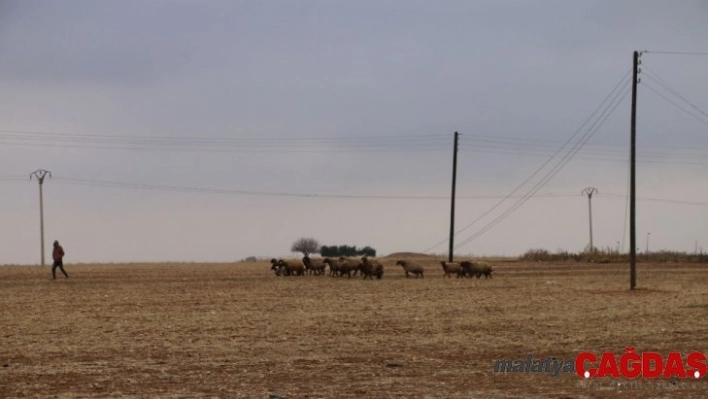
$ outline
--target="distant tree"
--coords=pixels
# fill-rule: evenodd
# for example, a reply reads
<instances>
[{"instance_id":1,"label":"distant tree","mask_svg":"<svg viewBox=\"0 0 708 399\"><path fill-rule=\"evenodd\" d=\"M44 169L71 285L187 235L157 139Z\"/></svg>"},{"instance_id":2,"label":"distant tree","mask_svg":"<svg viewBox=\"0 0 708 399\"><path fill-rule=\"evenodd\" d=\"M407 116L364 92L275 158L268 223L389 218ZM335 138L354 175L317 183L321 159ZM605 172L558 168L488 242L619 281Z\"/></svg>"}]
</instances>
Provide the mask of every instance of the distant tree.
<instances>
[{"instance_id":1,"label":"distant tree","mask_svg":"<svg viewBox=\"0 0 708 399\"><path fill-rule=\"evenodd\" d=\"M294 252L301 252L304 256L308 256L311 254L320 252L320 246L317 240L308 236L307 238L300 238L295 241L292 246L291 251Z\"/></svg>"},{"instance_id":2,"label":"distant tree","mask_svg":"<svg viewBox=\"0 0 708 399\"><path fill-rule=\"evenodd\" d=\"M376 255L376 250L370 247L371 246L366 246L359 251L359 254L364 256L371 257L375 257Z\"/></svg>"},{"instance_id":3,"label":"distant tree","mask_svg":"<svg viewBox=\"0 0 708 399\"><path fill-rule=\"evenodd\" d=\"M369 246L359 249L355 246L343 245L333 245L331 246L322 246L319 253L324 257L337 257L341 256L348 257L363 256L376 257L376 250Z\"/></svg>"}]
</instances>

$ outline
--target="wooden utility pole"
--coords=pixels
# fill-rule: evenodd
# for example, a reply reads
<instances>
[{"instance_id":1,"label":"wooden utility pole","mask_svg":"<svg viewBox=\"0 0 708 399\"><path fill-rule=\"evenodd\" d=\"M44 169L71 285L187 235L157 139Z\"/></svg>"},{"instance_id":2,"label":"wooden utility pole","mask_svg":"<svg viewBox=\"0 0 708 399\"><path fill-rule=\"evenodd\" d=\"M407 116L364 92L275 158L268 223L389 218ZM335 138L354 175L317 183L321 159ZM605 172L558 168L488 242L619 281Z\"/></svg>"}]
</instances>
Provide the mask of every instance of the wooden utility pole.
<instances>
[{"instance_id":1,"label":"wooden utility pole","mask_svg":"<svg viewBox=\"0 0 708 399\"><path fill-rule=\"evenodd\" d=\"M452 182L451 205L450 227L449 244L449 257L448 261L453 263L454 247L454 238L455 230L454 232L455 216L455 207L456 185L457 156L458 151L458 147L459 133L455 131L454 136L453 165Z\"/></svg>"},{"instance_id":2,"label":"wooden utility pole","mask_svg":"<svg viewBox=\"0 0 708 399\"><path fill-rule=\"evenodd\" d=\"M45 267L45 255L44 236L43 213L43 194L42 189L44 180L46 176L51 177L51 172L44 170L40 169L30 174L30 181L34 175L36 177L39 183L40 207L40 219L41 251L41 265Z\"/></svg>"},{"instance_id":3,"label":"wooden utility pole","mask_svg":"<svg viewBox=\"0 0 708 399\"><path fill-rule=\"evenodd\" d=\"M640 54L638 51L634 51L633 56L632 93L631 116L631 142L630 165L630 289L633 290L636 286L636 252L637 248L636 243L636 112L637 90L639 68L640 60L639 62Z\"/></svg>"}]
</instances>

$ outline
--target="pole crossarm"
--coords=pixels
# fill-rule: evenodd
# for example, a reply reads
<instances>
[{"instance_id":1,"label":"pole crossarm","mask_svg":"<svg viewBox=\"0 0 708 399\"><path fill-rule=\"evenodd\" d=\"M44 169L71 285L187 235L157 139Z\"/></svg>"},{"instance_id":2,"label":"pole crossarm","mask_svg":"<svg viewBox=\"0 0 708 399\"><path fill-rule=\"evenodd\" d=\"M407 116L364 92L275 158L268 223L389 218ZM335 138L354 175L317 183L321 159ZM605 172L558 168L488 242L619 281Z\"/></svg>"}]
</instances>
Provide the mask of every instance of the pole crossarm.
<instances>
[{"instance_id":1,"label":"pole crossarm","mask_svg":"<svg viewBox=\"0 0 708 399\"><path fill-rule=\"evenodd\" d=\"M51 172L48 171L43 169L38 169L30 174L30 181L34 177L38 180L40 185L43 184L45 176L49 176L51 179Z\"/></svg>"}]
</instances>

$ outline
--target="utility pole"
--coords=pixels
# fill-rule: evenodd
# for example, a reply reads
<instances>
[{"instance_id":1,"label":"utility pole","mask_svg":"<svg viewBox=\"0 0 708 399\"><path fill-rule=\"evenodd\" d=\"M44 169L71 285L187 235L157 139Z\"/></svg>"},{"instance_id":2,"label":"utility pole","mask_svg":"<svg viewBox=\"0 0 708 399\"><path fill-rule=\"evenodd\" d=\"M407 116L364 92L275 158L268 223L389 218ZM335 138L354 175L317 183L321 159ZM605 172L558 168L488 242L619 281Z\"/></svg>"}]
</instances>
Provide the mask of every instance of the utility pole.
<instances>
[{"instance_id":1,"label":"utility pole","mask_svg":"<svg viewBox=\"0 0 708 399\"><path fill-rule=\"evenodd\" d=\"M41 244L41 265L45 267L45 256L44 235L43 212L43 195L42 188L45 177L48 176L51 178L51 172L41 169L38 170L30 174L30 179L31 181L33 176L37 178L39 185L40 211L40 222Z\"/></svg>"},{"instance_id":2,"label":"utility pole","mask_svg":"<svg viewBox=\"0 0 708 399\"><path fill-rule=\"evenodd\" d=\"M631 143L630 166L630 289L633 290L636 286L636 253L637 249L636 244L636 110L638 77L640 61L640 53L634 50L633 57L632 90L631 117Z\"/></svg>"},{"instance_id":3,"label":"utility pole","mask_svg":"<svg viewBox=\"0 0 708 399\"><path fill-rule=\"evenodd\" d=\"M646 254L649 254L649 238L651 233L649 232L648 231L646 238Z\"/></svg>"},{"instance_id":4,"label":"utility pole","mask_svg":"<svg viewBox=\"0 0 708 399\"><path fill-rule=\"evenodd\" d=\"M453 262L454 244L454 234L455 210L456 182L457 160L459 133L455 131L454 136L453 163L452 183L451 204L450 228L449 241L449 262Z\"/></svg>"},{"instance_id":5,"label":"utility pole","mask_svg":"<svg viewBox=\"0 0 708 399\"><path fill-rule=\"evenodd\" d=\"M592 220L592 214L591 199L593 194L598 192L597 188L592 187L588 187L582 191L582 195L583 194L588 196L589 210L589 236L590 240L589 242L590 248L590 252L593 253L594 251L593 241Z\"/></svg>"}]
</instances>

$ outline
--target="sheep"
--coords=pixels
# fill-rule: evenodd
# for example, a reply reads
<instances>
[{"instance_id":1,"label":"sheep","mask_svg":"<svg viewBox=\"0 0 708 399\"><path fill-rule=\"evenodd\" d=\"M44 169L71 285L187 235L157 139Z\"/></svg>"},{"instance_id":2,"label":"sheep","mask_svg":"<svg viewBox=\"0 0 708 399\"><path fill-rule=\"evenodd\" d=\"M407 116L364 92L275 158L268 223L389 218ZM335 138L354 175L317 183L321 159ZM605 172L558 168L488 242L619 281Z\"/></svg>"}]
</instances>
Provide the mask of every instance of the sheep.
<instances>
[{"instance_id":1,"label":"sheep","mask_svg":"<svg viewBox=\"0 0 708 399\"><path fill-rule=\"evenodd\" d=\"M348 278L351 278L352 272L357 271L359 267L359 263L355 261L349 260L342 258L340 258L338 262L339 266L339 276L342 277L346 274Z\"/></svg>"},{"instance_id":2,"label":"sheep","mask_svg":"<svg viewBox=\"0 0 708 399\"><path fill-rule=\"evenodd\" d=\"M410 274L414 274L418 279L419 275L422 279L424 276L424 269L422 265L405 260L399 260L395 265L401 265L405 272L406 278L408 278Z\"/></svg>"},{"instance_id":3,"label":"sheep","mask_svg":"<svg viewBox=\"0 0 708 399\"><path fill-rule=\"evenodd\" d=\"M376 260L371 261L365 256L361 258L361 273L364 277L364 279L368 278L372 280L374 275L379 279L381 279L383 275L383 264Z\"/></svg>"},{"instance_id":4,"label":"sheep","mask_svg":"<svg viewBox=\"0 0 708 399\"><path fill-rule=\"evenodd\" d=\"M481 261L473 262L468 261L464 261L460 263L460 265L462 270L461 274L464 276L472 277L473 274L476 278L480 278L483 274L485 278L491 278L493 270L490 264L486 262Z\"/></svg>"},{"instance_id":5,"label":"sheep","mask_svg":"<svg viewBox=\"0 0 708 399\"><path fill-rule=\"evenodd\" d=\"M440 261L441 264L444 272L444 277L452 278L451 277L451 276L454 272L456 274L458 278L462 277L460 263Z\"/></svg>"},{"instance_id":6,"label":"sheep","mask_svg":"<svg viewBox=\"0 0 708 399\"><path fill-rule=\"evenodd\" d=\"M274 259L271 259L271 265L272 263L271 269L275 274L276 276L280 276L281 274L281 268L279 265L278 260Z\"/></svg>"},{"instance_id":7,"label":"sheep","mask_svg":"<svg viewBox=\"0 0 708 399\"><path fill-rule=\"evenodd\" d=\"M285 270L287 276L293 275L304 276L305 274L305 267L301 262L297 261L285 261L281 259L278 261L278 265Z\"/></svg>"},{"instance_id":8,"label":"sheep","mask_svg":"<svg viewBox=\"0 0 708 399\"><path fill-rule=\"evenodd\" d=\"M481 275L481 269L473 262L467 261L463 261L460 263L461 269L460 273L462 277L475 277L479 278Z\"/></svg>"},{"instance_id":9,"label":"sheep","mask_svg":"<svg viewBox=\"0 0 708 399\"><path fill-rule=\"evenodd\" d=\"M339 261L335 259L326 258L323 260L323 264L325 264L329 265L330 270L329 275L331 276L335 276L339 274L339 271L340 261Z\"/></svg>"},{"instance_id":10,"label":"sheep","mask_svg":"<svg viewBox=\"0 0 708 399\"><path fill-rule=\"evenodd\" d=\"M485 279L490 278L492 278L492 274L493 270L491 265L488 262L480 261L478 263L477 261L477 266L481 268L481 272L485 277Z\"/></svg>"},{"instance_id":11,"label":"sheep","mask_svg":"<svg viewBox=\"0 0 708 399\"><path fill-rule=\"evenodd\" d=\"M351 264L353 275L353 276L357 276L359 272L363 273L363 263L361 260L353 258L346 258L342 256L340 256L339 261L341 265L344 262Z\"/></svg>"},{"instance_id":12,"label":"sheep","mask_svg":"<svg viewBox=\"0 0 708 399\"><path fill-rule=\"evenodd\" d=\"M303 257L303 263L309 274L324 275L326 267L322 259L312 259L308 256Z\"/></svg>"}]
</instances>

